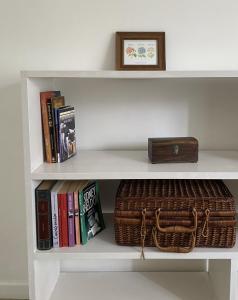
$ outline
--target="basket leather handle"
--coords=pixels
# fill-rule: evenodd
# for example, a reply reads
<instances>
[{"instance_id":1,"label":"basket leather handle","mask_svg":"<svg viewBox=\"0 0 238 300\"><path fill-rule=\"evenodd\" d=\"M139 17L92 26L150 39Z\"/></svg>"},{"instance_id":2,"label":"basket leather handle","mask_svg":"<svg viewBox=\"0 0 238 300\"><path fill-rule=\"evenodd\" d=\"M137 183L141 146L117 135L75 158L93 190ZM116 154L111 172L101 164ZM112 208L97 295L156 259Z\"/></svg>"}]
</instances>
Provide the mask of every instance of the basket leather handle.
<instances>
[{"instance_id":1,"label":"basket leather handle","mask_svg":"<svg viewBox=\"0 0 238 300\"><path fill-rule=\"evenodd\" d=\"M157 239L157 231L156 227L153 227L152 234L154 241L155 245L160 251L165 252L169 252L184 253L188 253L192 251L195 246L196 240L196 235L193 231L191 234L192 234L192 241L191 246L185 247L178 247L170 246L166 247L160 246L160 245Z\"/></svg>"},{"instance_id":2,"label":"basket leather handle","mask_svg":"<svg viewBox=\"0 0 238 300\"><path fill-rule=\"evenodd\" d=\"M192 233L196 232L197 228L197 212L195 208L194 207L192 212L193 216L193 225L192 227L180 226L177 225L173 226L161 227L160 225L160 221L161 209L156 210L155 214L156 218L156 227L158 231L165 233Z\"/></svg>"}]
</instances>

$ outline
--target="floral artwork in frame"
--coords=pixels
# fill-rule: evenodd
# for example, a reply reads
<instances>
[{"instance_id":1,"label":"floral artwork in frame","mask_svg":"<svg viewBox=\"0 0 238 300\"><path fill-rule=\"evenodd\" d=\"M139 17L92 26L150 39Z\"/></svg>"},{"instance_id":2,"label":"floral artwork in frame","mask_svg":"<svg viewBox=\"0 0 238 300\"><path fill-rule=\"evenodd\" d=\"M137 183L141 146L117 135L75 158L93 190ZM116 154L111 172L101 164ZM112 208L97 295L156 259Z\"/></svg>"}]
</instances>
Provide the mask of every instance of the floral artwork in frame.
<instances>
[{"instance_id":1,"label":"floral artwork in frame","mask_svg":"<svg viewBox=\"0 0 238 300\"><path fill-rule=\"evenodd\" d=\"M116 32L116 68L119 70L165 70L165 34L162 32Z\"/></svg>"}]
</instances>

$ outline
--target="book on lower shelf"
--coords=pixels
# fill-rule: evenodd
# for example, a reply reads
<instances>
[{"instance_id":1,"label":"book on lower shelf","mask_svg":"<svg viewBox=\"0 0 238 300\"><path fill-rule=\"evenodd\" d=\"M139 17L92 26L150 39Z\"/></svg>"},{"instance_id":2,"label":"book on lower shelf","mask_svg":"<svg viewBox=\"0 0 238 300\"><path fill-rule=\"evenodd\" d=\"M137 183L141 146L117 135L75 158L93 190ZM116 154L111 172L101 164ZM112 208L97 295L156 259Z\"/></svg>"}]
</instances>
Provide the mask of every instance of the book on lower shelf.
<instances>
[{"instance_id":1,"label":"book on lower shelf","mask_svg":"<svg viewBox=\"0 0 238 300\"><path fill-rule=\"evenodd\" d=\"M55 184L57 182L55 181L44 181L36 188L35 192L36 224L37 247L38 249L43 250L47 250L51 248L52 248L53 244L52 233L52 227L51 204L51 190Z\"/></svg>"},{"instance_id":2,"label":"book on lower shelf","mask_svg":"<svg viewBox=\"0 0 238 300\"><path fill-rule=\"evenodd\" d=\"M105 228L99 196L99 188L97 182L92 183L85 183L85 187L79 193L80 220L81 228L81 236L82 244L85 244L99 232Z\"/></svg>"},{"instance_id":3,"label":"book on lower shelf","mask_svg":"<svg viewBox=\"0 0 238 300\"><path fill-rule=\"evenodd\" d=\"M72 156L76 153L76 146L75 123L75 108L69 105L65 106L65 100L64 96L61 96L61 91L47 91L40 93L41 112L42 122L43 145L44 147L44 158L46 162L51 163L62 162L66 160Z\"/></svg>"},{"instance_id":4,"label":"book on lower shelf","mask_svg":"<svg viewBox=\"0 0 238 300\"><path fill-rule=\"evenodd\" d=\"M99 186L97 181L89 181L85 180L75 181L46 181L42 181L35 191L36 219L37 245L38 250L48 250L52 248L65 247L72 247L76 245L85 244L97 234L105 228L101 207L99 193Z\"/></svg>"}]
</instances>

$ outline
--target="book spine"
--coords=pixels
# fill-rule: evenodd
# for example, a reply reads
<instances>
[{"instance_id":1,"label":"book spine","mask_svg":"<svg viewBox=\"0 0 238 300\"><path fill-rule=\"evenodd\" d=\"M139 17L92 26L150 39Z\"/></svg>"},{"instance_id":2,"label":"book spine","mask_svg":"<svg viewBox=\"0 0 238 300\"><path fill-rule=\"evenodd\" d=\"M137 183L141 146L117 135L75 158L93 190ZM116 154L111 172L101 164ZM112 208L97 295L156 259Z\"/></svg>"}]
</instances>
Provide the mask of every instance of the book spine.
<instances>
[{"instance_id":1,"label":"book spine","mask_svg":"<svg viewBox=\"0 0 238 300\"><path fill-rule=\"evenodd\" d=\"M60 162L61 162L60 155L60 136L59 119L59 110L57 109L54 110L55 120L55 127L56 141L56 145L57 157L57 161Z\"/></svg>"},{"instance_id":2,"label":"book spine","mask_svg":"<svg viewBox=\"0 0 238 300\"><path fill-rule=\"evenodd\" d=\"M96 181L96 191L97 203L99 218L102 229L106 228L105 227L105 225L102 211L100 198L100 194L99 185L98 181Z\"/></svg>"},{"instance_id":3,"label":"book spine","mask_svg":"<svg viewBox=\"0 0 238 300\"><path fill-rule=\"evenodd\" d=\"M68 242L70 247L75 245L75 235L74 212L74 194L71 192L69 192L68 195Z\"/></svg>"},{"instance_id":4,"label":"book spine","mask_svg":"<svg viewBox=\"0 0 238 300\"><path fill-rule=\"evenodd\" d=\"M59 194L57 195L58 205L58 215L59 231L59 247L63 247L62 236L62 207L61 194Z\"/></svg>"},{"instance_id":5,"label":"book spine","mask_svg":"<svg viewBox=\"0 0 238 300\"><path fill-rule=\"evenodd\" d=\"M47 102L47 109L48 117L49 133L50 137L51 153L51 162L55 163L57 161L56 158L55 140L54 127L54 118L52 108L52 103L51 99L48 99Z\"/></svg>"},{"instance_id":6,"label":"book spine","mask_svg":"<svg viewBox=\"0 0 238 300\"><path fill-rule=\"evenodd\" d=\"M48 250L52 248L52 233L51 212L51 196L49 191L40 191L36 190L35 194L36 216L36 222L37 244L37 248L40 250Z\"/></svg>"},{"instance_id":7,"label":"book spine","mask_svg":"<svg viewBox=\"0 0 238 300\"><path fill-rule=\"evenodd\" d=\"M78 205L79 198L79 194L78 192L74 192L74 209L75 225L75 241L76 245L80 245L80 232L79 215L79 203Z\"/></svg>"},{"instance_id":8,"label":"book spine","mask_svg":"<svg viewBox=\"0 0 238 300\"><path fill-rule=\"evenodd\" d=\"M52 218L52 231L53 243L53 247L57 248L58 246L59 248L59 227L58 208L58 204L57 193L55 192L51 192L51 200Z\"/></svg>"},{"instance_id":9,"label":"book spine","mask_svg":"<svg viewBox=\"0 0 238 300\"><path fill-rule=\"evenodd\" d=\"M62 212L61 217L62 215L62 247L68 247L68 215L67 194L65 193L63 194L61 194Z\"/></svg>"},{"instance_id":10,"label":"book spine","mask_svg":"<svg viewBox=\"0 0 238 300\"><path fill-rule=\"evenodd\" d=\"M79 200L80 216L80 220L81 236L81 240L83 245L87 243L87 233L85 221L84 206L83 192L82 190L79 194Z\"/></svg>"},{"instance_id":11,"label":"book spine","mask_svg":"<svg viewBox=\"0 0 238 300\"><path fill-rule=\"evenodd\" d=\"M46 101L43 101L46 99L42 99L41 102L42 121L43 125L43 127L44 142L45 150L45 154L46 160L49 164L50 163L52 162L51 151L50 134L49 129L48 118L47 105Z\"/></svg>"}]
</instances>

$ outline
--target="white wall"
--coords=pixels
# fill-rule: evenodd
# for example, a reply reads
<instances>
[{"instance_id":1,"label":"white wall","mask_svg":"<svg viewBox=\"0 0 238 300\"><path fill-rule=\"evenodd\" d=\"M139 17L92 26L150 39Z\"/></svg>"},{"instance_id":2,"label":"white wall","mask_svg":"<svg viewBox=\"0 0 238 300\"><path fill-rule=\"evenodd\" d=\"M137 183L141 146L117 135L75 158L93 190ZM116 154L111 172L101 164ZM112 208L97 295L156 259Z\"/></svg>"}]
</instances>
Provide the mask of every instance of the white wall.
<instances>
[{"instance_id":1,"label":"white wall","mask_svg":"<svg viewBox=\"0 0 238 300\"><path fill-rule=\"evenodd\" d=\"M203 1L179 0L99 0L43 0L39 1L29 0L0 0L0 109L1 113L0 122L1 133L0 162L1 207L0 212L0 296L24 296L27 279L25 221L25 214L23 190L23 158L21 128L20 88L19 75L20 70L47 69L114 69L114 31L166 31L166 43L167 69L238 69L238 33L238 20L237 16L238 4L237 0L209 0Z\"/></svg>"}]
</instances>

